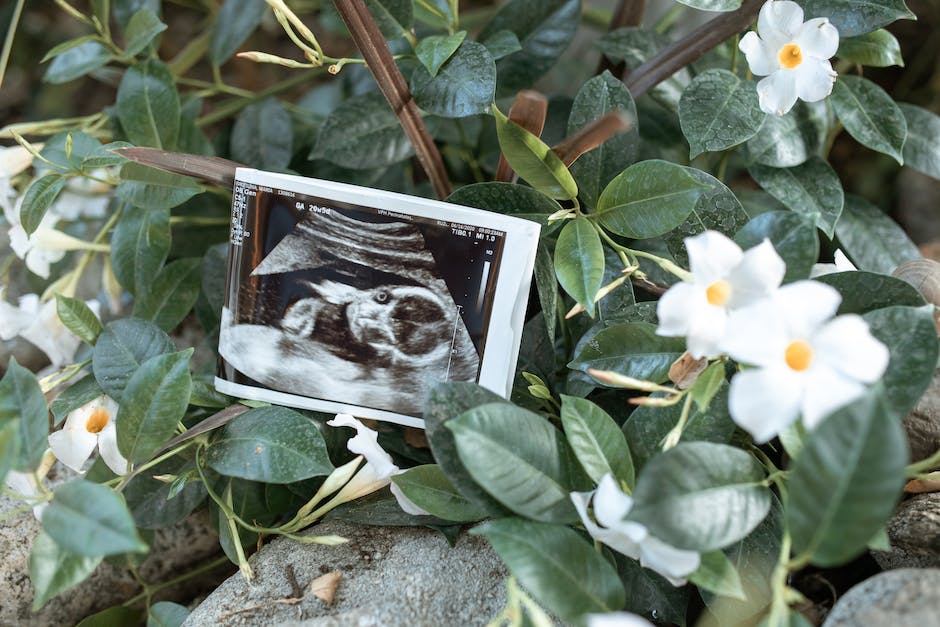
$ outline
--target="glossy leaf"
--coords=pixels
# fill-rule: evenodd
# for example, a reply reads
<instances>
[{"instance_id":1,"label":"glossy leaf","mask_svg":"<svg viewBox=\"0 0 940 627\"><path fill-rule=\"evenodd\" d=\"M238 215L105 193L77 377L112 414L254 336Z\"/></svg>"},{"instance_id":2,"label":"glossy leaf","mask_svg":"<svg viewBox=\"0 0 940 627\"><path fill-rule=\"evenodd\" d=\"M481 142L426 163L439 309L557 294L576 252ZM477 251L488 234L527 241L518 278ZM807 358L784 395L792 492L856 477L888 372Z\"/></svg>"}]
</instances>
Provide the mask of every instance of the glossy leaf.
<instances>
[{"instance_id":1,"label":"glossy leaf","mask_svg":"<svg viewBox=\"0 0 940 627\"><path fill-rule=\"evenodd\" d=\"M175 147L179 130L180 114L180 102L174 79L166 65L154 58L136 64L127 69L118 88L116 109L118 117L129 141L139 146L148 146L170 150Z\"/></svg>"},{"instance_id":2,"label":"glossy leaf","mask_svg":"<svg viewBox=\"0 0 940 627\"><path fill-rule=\"evenodd\" d=\"M65 186L67 179L57 173L49 173L35 180L28 188L23 198L20 216L21 224L27 235L33 234L39 226L48 209L55 201Z\"/></svg>"},{"instance_id":3,"label":"glossy leaf","mask_svg":"<svg viewBox=\"0 0 940 627\"><path fill-rule=\"evenodd\" d=\"M851 37L870 32L887 25L899 19L914 19L914 16L906 6L904 0L801 0L800 4L803 6L806 18L822 16L826 16L838 30L840 37Z\"/></svg>"},{"instance_id":4,"label":"glossy leaf","mask_svg":"<svg viewBox=\"0 0 940 627\"><path fill-rule=\"evenodd\" d=\"M903 149L903 158L906 165L920 172L936 179L940 179L940 116L925 109L908 104L903 103L898 105L907 122L908 128L915 131L908 134Z\"/></svg>"},{"instance_id":5,"label":"glossy leaf","mask_svg":"<svg viewBox=\"0 0 940 627\"><path fill-rule=\"evenodd\" d=\"M486 517L486 513L464 497L456 490L438 465L430 464L411 468L400 474L393 477L392 480L410 501L433 516L446 520L465 522L476 521Z\"/></svg>"},{"instance_id":6,"label":"glossy leaf","mask_svg":"<svg viewBox=\"0 0 940 627\"><path fill-rule=\"evenodd\" d=\"M919 250L904 231L888 216L881 210L859 196L847 195L843 213L836 228L836 235L843 250L853 261L858 269L885 274L889 274L903 262L921 257Z\"/></svg>"},{"instance_id":7,"label":"glossy leaf","mask_svg":"<svg viewBox=\"0 0 940 627\"><path fill-rule=\"evenodd\" d=\"M94 376L85 376L60 393L48 406L54 417L54 424L57 425L63 421L70 412L83 406L100 396L104 393Z\"/></svg>"},{"instance_id":8,"label":"glossy leaf","mask_svg":"<svg viewBox=\"0 0 940 627\"><path fill-rule=\"evenodd\" d=\"M592 402L585 399L562 395L561 419L567 439L580 463L590 478L598 483L604 475L610 474L631 488L635 483L635 474L631 455L624 434L611 417L603 410Z\"/></svg>"},{"instance_id":9,"label":"glossy leaf","mask_svg":"<svg viewBox=\"0 0 940 627\"><path fill-rule=\"evenodd\" d=\"M712 69L699 74L684 91L679 103L678 113L681 126L690 146L690 159L705 152L717 152L736 146L751 138L758 132L767 115L760 108L754 81L743 80L729 71L721 69Z\"/></svg>"},{"instance_id":10,"label":"glossy leaf","mask_svg":"<svg viewBox=\"0 0 940 627\"><path fill-rule=\"evenodd\" d=\"M832 238L835 226L842 212L844 201L844 193L837 173L826 161L819 157L812 157L801 165L788 168L776 168L760 165L752 166L748 171L761 187L791 210L797 213L814 217L819 228Z\"/></svg>"},{"instance_id":11,"label":"glossy leaf","mask_svg":"<svg viewBox=\"0 0 940 627\"><path fill-rule=\"evenodd\" d=\"M94 345L103 328L102 323L91 309L83 301L56 293L56 308L59 319L67 329L90 345Z\"/></svg>"},{"instance_id":12,"label":"glossy leaf","mask_svg":"<svg viewBox=\"0 0 940 627\"><path fill-rule=\"evenodd\" d=\"M537 250L534 271L534 277L547 333L549 340L554 341L557 319L557 309L559 294L555 268L552 256L544 244L540 242Z\"/></svg>"},{"instance_id":13,"label":"glossy leaf","mask_svg":"<svg viewBox=\"0 0 940 627\"><path fill-rule=\"evenodd\" d=\"M29 578L34 592L33 605L34 612L42 608L48 601L62 593L73 588L87 578L97 567L102 559L101 555L91 557L75 554L63 549L46 533L40 531L33 541L29 556Z\"/></svg>"},{"instance_id":14,"label":"glossy leaf","mask_svg":"<svg viewBox=\"0 0 940 627\"><path fill-rule=\"evenodd\" d=\"M61 53L53 59L44 77L45 82L56 84L64 83L85 75L106 65L113 58L110 50L102 43L95 41L86 41Z\"/></svg>"},{"instance_id":15,"label":"glossy leaf","mask_svg":"<svg viewBox=\"0 0 940 627\"><path fill-rule=\"evenodd\" d=\"M190 613L186 607L169 601L161 601L150 606L147 618L147 627L181 627Z\"/></svg>"},{"instance_id":16,"label":"glossy leaf","mask_svg":"<svg viewBox=\"0 0 940 627\"><path fill-rule=\"evenodd\" d=\"M79 479L64 484L55 489L53 499L43 513L42 528L58 546L67 551L80 556L95 557L147 551L147 546L139 537L132 518L120 495L108 487Z\"/></svg>"},{"instance_id":17,"label":"glossy leaf","mask_svg":"<svg viewBox=\"0 0 940 627\"><path fill-rule=\"evenodd\" d=\"M293 410L275 406L267 406L253 409L240 415L227 425L218 438L212 442L206 453L206 460L209 466L221 474L260 482L286 484L318 476L326 476L333 471L322 435L312 421Z\"/></svg>"},{"instance_id":18,"label":"glossy leaf","mask_svg":"<svg viewBox=\"0 0 940 627\"><path fill-rule=\"evenodd\" d=\"M651 459L639 476L633 496L636 501L627 518L645 524L654 536L675 547L705 552L725 547L747 536L766 516L771 504L770 491L759 483L765 478L762 466L746 452L730 446L705 442L681 443Z\"/></svg>"},{"instance_id":19,"label":"glossy leaf","mask_svg":"<svg viewBox=\"0 0 940 627\"><path fill-rule=\"evenodd\" d=\"M444 54L442 50L429 62L439 70L432 74L423 66L416 69L412 77L411 86L416 104L422 109L430 113L450 118L460 118L484 112L493 101L496 84L496 65L488 50L482 44L472 41L464 41L454 53L439 66L435 66Z\"/></svg>"},{"instance_id":20,"label":"glossy leaf","mask_svg":"<svg viewBox=\"0 0 940 627\"><path fill-rule=\"evenodd\" d=\"M481 41L490 53L494 60L498 60L523 49L517 35L508 29L491 33L486 39Z\"/></svg>"},{"instance_id":21,"label":"glossy leaf","mask_svg":"<svg viewBox=\"0 0 940 627\"><path fill-rule=\"evenodd\" d=\"M560 204L537 190L523 185L500 182L487 182L467 185L456 190L447 198L447 202L525 218L544 223L547 217L561 209Z\"/></svg>"},{"instance_id":22,"label":"glossy leaf","mask_svg":"<svg viewBox=\"0 0 940 627\"><path fill-rule=\"evenodd\" d=\"M830 99L836 114L848 133L863 145L893 157L898 163L903 165L902 150L908 131L906 119L894 100L880 87L868 79L856 76L847 75L839 77L833 89Z\"/></svg>"},{"instance_id":23,"label":"glossy leaf","mask_svg":"<svg viewBox=\"0 0 940 627\"><path fill-rule=\"evenodd\" d=\"M6 448L16 453L10 459L13 469L22 472L32 472L37 468L47 447L48 421L48 412L45 398L37 378L28 370L18 364L14 358L10 357L6 370L0 382L0 429L8 430L6 436L15 435L14 441L6 444ZM13 422L17 427L11 428L3 423Z\"/></svg>"},{"instance_id":24,"label":"glossy leaf","mask_svg":"<svg viewBox=\"0 0 940 627\"><path fill-rule=\"evenodd\" d=\"M215 23L212 28L209 49L209 58L212 64L219 66L227 61L258 26L267 8L267 4L262 0L225 0L218 12Z\"/></svg>"},{"instance_id":25,"label":"glossy leaf","mask_svg":"<svg viewBox=\"0 0 940 627\"><path fill-rule=\"evenodd\" d=\"M831 286L838 290L843 298L837 314L854 313L861 314L890 306L904 306L919 307L925 304L923 297L909 284L902 280L889 276L862 271L850 271L824 275L814 279Z\"/></svg>"},{"instance_id":26,"label":"glossy leaf","mask_svg":"<svg viewBox=\"0 0 940 627\"><path fill-rule=\"evenodd\" d=\"M513 169L534 188L552 198L563 200L575 198L578 192L577 184L571 174L557 155L540 139L509 119L493 104L492 108L496 123L496 127L502 154Z\"/></svg>"},{"instance_id":27,"label":"glossy leaf","mask_svg":"<svg viewBox=\"0 0 940 627\"><path fill-rule=\"evenodd\" d=\"M111 238L111 265L115 275L122 287L132 294L138 294L138 286L143 289L150 285L162 266L169 252L170 240L169 210L148 210L137 207L127 207L115 228Z\"/></svg>"},{"instance_id":28,"label":"glossy leaf","mask_svg":"<svg viewBox=\"0 0 940 627\"><path fill-rule=\"evenodd\" d=\"M143 619L143 610L141 609L118 605L90 615L86 617L76 624L76 627L124 627L131 625L139 624Z\"/></svg>"},{"instance_id":29,"label":"glossy leaf","mask_svg":"<svg viewBox=\"0 0 940 627\"><path fill-rule=\"evenodd\" d=\"M136 208L155 210L169 209L178 206L202 191L201 187L192 178L162 171L138 163L127 163L121 169L121 181L116 189L117 196L125 200Z\"/></svg>"},{"instance_id":30,"label":"glossy leaf","mask_svg":"<svg viewBox=\"0 0 940 627\"><path fill-rule=\"evenodd\" d=\"M700 567L690 575L689 580L699 588L718 595L742 600L746 599L740 575L734 565L722 551L713 551L702 554Z\"/></svg>"},{"instance_id":31,"label":"glossy leaf","mask_svg":"<svg viewBox=\"0 0 940 627\"><path fill-rule=\"evenodd\" d=\"M239 114L232 129L231 144L232 159L250 166L270 170L281 170L287 167L291 159L293 148L293 131L290 114L276 98L270 97L248 106Z\"/></svg>"},{"instance_id":32,"label":"glossy leaf","mask_svg":"<svg viewBox=\"0 0 940 627\"><path fill-rule=\"evenodd\" d=\"M708 188L697 181L682 167L665 161L649 160L632 165L614 179L604 190L600 196L594 216L603 226L617 234L635 239L655 237L672 230L687 218L701 195Z\"/></svg>"},{"instance_id":33,"label":"glossy leaf","mask_svg":"<svg viewBox=\"0 0 940 627\"><path fill-rule=\"evenodd\" d=\"M116 421L118 446L121 453L133 464L146 461L166 444L174 434L176 426L187 408L191 391L190 359L194 349L190 348L182 351L156 356L144 361L128 380L120 404Z\"/></svg>"},{"instance_id":34,"label":"glossy leaf","mask_svg":"<svg viewBox=\"0 0 940 627\"><path fill-rule=\"evenodd\" d=\"M805 103L800 101L784 116L768 115L758 131L745 145L749 162L780 168L793 167L801 164L814 155L818 155L825 139L828 128L826 117L826 108L824 103Z\"/></svg>"},{"instance_id":35,"label":"glossy leaf","mask_svg":"<svg viewBox=\"0 0 940 627\"><path fill-rule=\"evenodd\" d=\"M617 324L601 331L585 346L568 367L586 372L590 368L600 370L611 370L630 377L658 382L667 381L669 366L684 353L685 343L682 338L669 338L656 335L656 325L641 322Z\"/></svg>"},{"instance_id":36,"label":"glossy leaf","mask_svg":"<svg viewBox=\"0 0 940 627\"><path fill-rule=\"evenodd\" d=\"M138 297L134 304L133 315L139 318L149 320L165 331L170 331L181 322L193 307L199 295L201 279L200 268L201 259L195 258L185 258L174 261L162 268L146 291Z\"/></svg>"},{"instance_id":37,"label":"glossy leaf","mask_svg":"<svg viewBox=\"0 0 940 627\"><path fill-rule=\"evenodd\" d=\"M206 499L207 491L204 484L198 480L198 475L189 478L196 480L185 481L188 473L195 475L193 460L177 455L155 466L147 472L135 476L125 487L123 492L129 509L137 526L142 529L157 529L171 527L184 519ZM161 475L174 475L183 480L182 485L161 481L154 478Z\"/></svg>"},{"instance_id":38,"label":"glossy leaf","mask_svg":"<svg viewBox=\"0 0 940 627\"><path fill-rule=\"evenodd\" d=\"M173 351L173 344L167 335L152 323L134 318L125 318L108 323L96 342L92 363L94 375L102 389L110 396L120 403L129 379L142 363L153 357Z\"/></svg>"},{"instance_id":39,"label":"glossy leaf","mask_svg":"<svg viewBox=\"0 0 940 627\"><path fill-rule=\"evenodd\" d=\"M562 434L540 415L506 403L489 403L467 411L444 425L453 433L460 460L476 482L507 508L520 515L547 522L576 522L578 516L569 497L571 491L586 488L587 479Z\"/></svg>"},{"instance_id":40,"label":"glossy leaf","mask_svg":"<svg viewBox=\"0 0 940 627\"><path fill-rule=\"evenodd\" d=\"M865 550L866 545L892 514L901 495L908 452L902 427L879 394L873 393L831 415L811 433L799 456L790 468L787 525L793 540L794 554L810 556L812 563L822 567L841 565Z\"/></svg>"},{"instance_id":41,"label":"glossy leaf","mask_svg":"<svg viewBox=\"0 0 940 627\"><path fill-rule=\"evenodd\" d=\"M42 147L39 155L45 160L43 164L56 171L65 173L79 171L85 159L101 149L101 143L93 137L81 131L59 133L49 138Z\"/></svg>"},{"instance_id":42,"label":"glossy leaf","mask_svg":"<svg viewBox=\"0 0 940 627\"><path fill-rule=\"evenodd\" d=\"M415 46L415 54L427 70L431 77L435 77L443 64L448 61L461 45L466 38L466 31L460 31L451 35L436 35L425 37Z\"/></svg>"},{"instance_id":43,"label":"glossy leaf","mask_svg":"<svg viewBox=\"0 0 940 627\"><path fill-rule=\"evenodd\" d=\"M145 50L160 33L167 29L167 25L162 22L153 11L146 7L142 7L132 16L124 30L125 40L125 53L128 57L132 57Z\"/></svg>"},{"instance_id":44,"label":"glossy leaf","mask_svg":"<svg viewBox=\"0 0 940 627\"><path fill-rule=\"evenodd\" d=\"M673 624L685 627L687 610L689 603L689 586L677 587L656 572L641 566L637 560L615 553L614 556L619 576L627 594L625 610L638 614L652 620L657 620L667 624Z\"/></svg>"},{"instance_id":45,"label":"glossy leaf","mask_svg":"<svg viewBox=\"0 0 940 627\"><path fill-rule=\"evenodd\" d=\"M701 412L707 411L712 401L722 388L726 380L725 365L722 361L716 361L708 366L698 377L688 391L691 396L697 409Z\"/></svg>"},{"instance_id":46,"label":"glossy leaf","mask_svg":"<svg viewBox=\"0 0 940 627\"><path fill-rule=\"evenodd\" d=\"M377 93L368 93L348 99L329 116L320 129L316 145L309 158L321 158L350 169L367 169L384 167L411 157L414 151L397 118L382 95Z\"/></svg>"},{"instance_id":47,"label":"glossy leaf","mask_svg":"<svg viewBox=\"0 0 940 627\"><path fill-rule=\"evenodd\" d=\"M602 283L605 266L605 258L600 238L595 228L587 218L583 217L568 221L559 236L555 247L554 258L555 270L559 283L576 301L584 306L587 313L593 318L595 306L594 298Z\"/></svg>"},{"instance_id":48,"label":"glossy leaf","mask_svg":"<svg viewBox=\"0 0 940 627\"><path fill-rule=\"evenodd\" d=\"M564 621L579 624L584 614L609 612L621 609L625 601L624 589L613 566L589 543L569 527L529 521L518 518L506 518L487 522L471 532L486 537L510 572L540 604Z\"/></svg>"},{"instance_id":49,"label":"glossy leaf","mask_svg":"<svg viewBox=\"0 0 940 627\"><path fill-rule=\"evenodd\" d=\"M744 250L760 244L764 239L769 239L777 252L787 264L784 283L807 278L819 255L819 241L817 235L815 222L811 217L790 212L772 211L757 216L741 229L735 236L735 240Z\"/></svg>"},{"instance_id":50,"label":"glossy leaf","mask_svg":"<svg viewBox=\"0 0 940 627\"><path fill-rule=\"evenodd\" d=\"M855 63L875 67L904 66L903 58L898 40L888 30L880 29L859 36L840 39L837 56Z\"/></svg>"},{"instance_id":51,"label":"glossy leaf","mask_svg":"<svg viewBox=\"0 0 940 627\"><path fill-rule=\"evenodd\" d=\"M414 19L414 3L410 0L365 0L365 3L384 36L388 39L395 39L403 36L411 30Z\"/></svg>"}]
</instances>

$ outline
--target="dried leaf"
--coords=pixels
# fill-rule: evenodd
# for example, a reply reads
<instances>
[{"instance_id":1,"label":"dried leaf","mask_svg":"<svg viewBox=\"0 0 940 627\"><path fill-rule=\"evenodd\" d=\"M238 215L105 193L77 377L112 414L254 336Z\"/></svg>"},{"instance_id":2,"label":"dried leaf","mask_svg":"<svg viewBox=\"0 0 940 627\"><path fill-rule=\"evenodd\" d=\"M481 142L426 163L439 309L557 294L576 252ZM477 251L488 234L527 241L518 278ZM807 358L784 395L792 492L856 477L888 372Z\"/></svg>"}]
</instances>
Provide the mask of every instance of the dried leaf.
<instances>
[{"instance_id":1,"label":"dried leaf","mask_svg":"<svg viewBox=\"0 0 940 627\"><path fill-rule=\"evenodd\" d=\"M339 571L333 571L316 578L310 583L309 592L323 601L328 605L332 605L337 588L342 575Z\"/></svg>"},{"instance_id":2,"label":"dried leaf","mask_svg":"<svg viewBox=\"0 0 940 627\"><path fill-rule=\"evenodd\" d=\"M668 375L670 380L680 389L686 389L692 386L708 364L707 358L694 359L687 351L677 360L670 367Z\"/></svg>"}]
</instances>

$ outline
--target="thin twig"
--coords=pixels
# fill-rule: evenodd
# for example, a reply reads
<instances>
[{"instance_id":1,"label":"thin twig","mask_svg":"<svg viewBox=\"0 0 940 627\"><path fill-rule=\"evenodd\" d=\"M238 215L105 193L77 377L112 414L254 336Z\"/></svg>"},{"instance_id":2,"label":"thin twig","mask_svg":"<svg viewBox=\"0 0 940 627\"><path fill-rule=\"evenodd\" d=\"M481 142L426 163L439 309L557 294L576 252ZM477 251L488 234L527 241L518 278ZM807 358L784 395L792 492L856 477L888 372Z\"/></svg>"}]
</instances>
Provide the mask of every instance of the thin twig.
<instances>
[{"instance_id":1,"label":"thin twig","mask_svg":"<svg viewBox=\"0 0 940 627\"><path fill-rule=\"evenodd\" d=\"M413 146L419 162L427 174L439 198L444 199L450 194L452 187L441 156L422 119L406 81L397 67L378 27L362 0L334 0L333 3L377 82L380 89L394 111Z\"/></svg>"},{"instance_id":2,"label":"thin twig","mask_svg":"<svg viewBox=\"0 0 940 627\"><path fill-rule=\"evenodd\" d=\"M639 26L642 20L645 10L645 0L621 0L615 13L610 23L608 30L613 31L622 28ZM616 76L620 76L624 70L624 62L614 63L604 55L602 55L596 74L600 74L607 70Z\"/></svg>"},{"instance_id":3,"label":"thin twig","mask_svg":"<svg viewBox=\"0 0 940 627\"><path fill-rule=\"evenodd\" d=\"M684 67L698 59L731 36L739 32L749 25L757 14L764 0L745 0L737 11L723 14L709 21L685 37L671 44L631 72L624 80L633 97L637 98Z\"/></svg>"}]
</instances>

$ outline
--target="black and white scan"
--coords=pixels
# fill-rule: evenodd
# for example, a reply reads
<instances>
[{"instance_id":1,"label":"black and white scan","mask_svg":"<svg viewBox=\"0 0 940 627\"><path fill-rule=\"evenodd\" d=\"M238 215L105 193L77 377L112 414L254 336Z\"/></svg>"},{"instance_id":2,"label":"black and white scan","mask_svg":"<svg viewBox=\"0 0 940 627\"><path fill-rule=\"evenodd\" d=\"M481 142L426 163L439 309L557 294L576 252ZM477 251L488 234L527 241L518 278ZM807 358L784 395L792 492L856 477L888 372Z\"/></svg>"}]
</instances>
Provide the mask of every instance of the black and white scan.
<instances>
[{"instance_id":1,"label":"black and white scan","mask_svg":"<svg viewBox=\"0 0 940 627\"><path fill-rule=\"evenodd\" d=\"M236 182L236 208L240 221L233 229L229 284L220 337L220 377L237 384L419 417L428 386L440 381L476 381L480 371L491 305L505 233L430 219Z\"/></svg>"}]
</instances>

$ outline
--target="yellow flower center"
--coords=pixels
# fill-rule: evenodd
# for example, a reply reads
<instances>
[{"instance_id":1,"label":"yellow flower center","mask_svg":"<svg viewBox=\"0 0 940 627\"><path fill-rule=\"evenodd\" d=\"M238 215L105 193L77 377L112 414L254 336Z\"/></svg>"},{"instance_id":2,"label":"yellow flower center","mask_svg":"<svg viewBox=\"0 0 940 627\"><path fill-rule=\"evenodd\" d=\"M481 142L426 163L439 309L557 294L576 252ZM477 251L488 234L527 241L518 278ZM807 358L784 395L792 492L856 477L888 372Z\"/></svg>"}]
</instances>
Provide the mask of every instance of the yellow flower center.
<instances>
[{"instance_id":1,"label":"yellow flower center","mask_svg":"<svg viewBox=\"0 0 940 627\"><path fill-rule=\"evenodd\" d=\"M85 429L90 433L96 434L103 430L107 425L110 419L110 413L105 409L99 408L94 410L86 422Z\"/></svg>"},{"instance_id":2,"label":"yellow flower center","mask_svg":"<svg viewBox=\"0 0 940 627\"><path fill-rule=\"evenodd\" d=\"M803 59L802 53L800 47L793 42L782 47L778 54L778 59L782 67L786 69L793 69L797 67L802 63Z\"/></svg>"},{"instance_id":3,"label":"yellow flower center","mask_svg":"<svg viewBox=\"0 0 940 627\"><path fill-rule=\"evenodd\" d=\"M731 297L732 291L732 287L729 281L725 280L719 280L708 286L706 290L706 297L708 302L713 305L720 306L726 304Z\"/></svg>"},{"instance_id":4,"label":"yellow flower center","mask_svg":"<svg viewBox=\"0 0 940 627\"><path fill-rule=\"evenodd\" d=\"M788 366L795 371L804 371L808 369L812 362L814 351L807 341L797 340L788 345L785 352L785 359Z\"/></svg>"}]
</instances>

